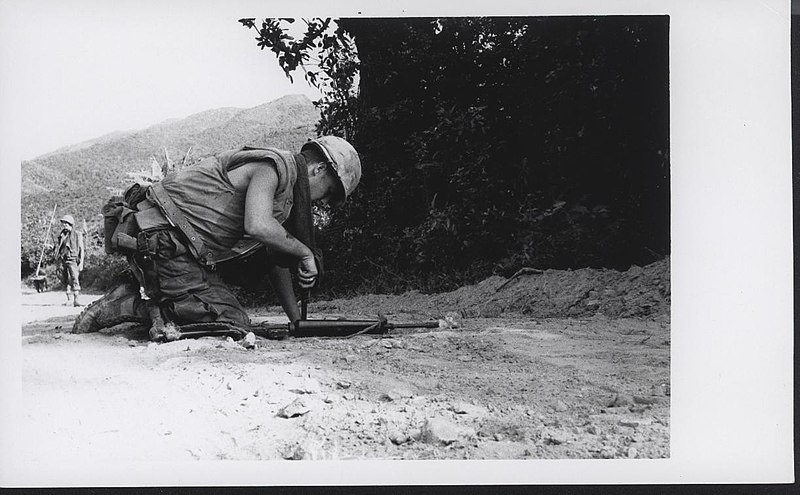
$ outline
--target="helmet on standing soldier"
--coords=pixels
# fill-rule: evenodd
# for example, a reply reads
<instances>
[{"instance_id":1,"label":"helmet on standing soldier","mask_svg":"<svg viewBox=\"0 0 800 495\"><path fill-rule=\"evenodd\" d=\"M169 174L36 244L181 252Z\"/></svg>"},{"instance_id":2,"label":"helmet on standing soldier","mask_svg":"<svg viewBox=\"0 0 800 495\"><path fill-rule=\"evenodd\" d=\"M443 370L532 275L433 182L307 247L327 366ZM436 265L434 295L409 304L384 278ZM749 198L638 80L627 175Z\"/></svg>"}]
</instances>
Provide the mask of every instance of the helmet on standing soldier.
<instances>
[{"instance_id":1,"label":"helmet on standing soldier","mask_svg":"<svg viewBox=\"0 0 800 495\"><path fill-rule=\"evenodd\" d=\"M67 223L71 226L74 226L75 221L72 215L67 214L63 216L60 220L62 222Z\"/></svg>"},{"instance_id":2,"label":"helmet on standing soldier","mask_svg":"<svg viewBox=\"0 0 800 495\"><path fill-rule=\"evenodd\" d=\"M309 141L302 146L301 151L311 149L321 153L324 158L331 164L331 168L335 171L343 190L343 197L339 200L339 205L343 203L350 195L359 183L361 175L361 163L358 154L352 145L344 139L336 136L323 136Z\"/></svg>"}]
</instances>

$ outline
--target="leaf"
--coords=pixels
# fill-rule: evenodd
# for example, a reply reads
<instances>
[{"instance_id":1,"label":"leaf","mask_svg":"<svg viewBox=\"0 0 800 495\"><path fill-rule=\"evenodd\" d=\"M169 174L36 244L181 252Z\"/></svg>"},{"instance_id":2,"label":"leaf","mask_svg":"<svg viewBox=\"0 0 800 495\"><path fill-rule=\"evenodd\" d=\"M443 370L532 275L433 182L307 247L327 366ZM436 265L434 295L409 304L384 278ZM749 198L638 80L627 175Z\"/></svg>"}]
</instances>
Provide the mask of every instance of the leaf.
<instances>
[{"instance_id":1,"label":"leaf","mask_svg":"<svg viewBox=\"0 0 800 495\"><path fill-rule=\"evenodd\" d=\"M246 27L249 28L254 28L255 24L254 23L256 19L254 18L242 18L237 21L241 23Z\"/></svg>"}]
</instances>

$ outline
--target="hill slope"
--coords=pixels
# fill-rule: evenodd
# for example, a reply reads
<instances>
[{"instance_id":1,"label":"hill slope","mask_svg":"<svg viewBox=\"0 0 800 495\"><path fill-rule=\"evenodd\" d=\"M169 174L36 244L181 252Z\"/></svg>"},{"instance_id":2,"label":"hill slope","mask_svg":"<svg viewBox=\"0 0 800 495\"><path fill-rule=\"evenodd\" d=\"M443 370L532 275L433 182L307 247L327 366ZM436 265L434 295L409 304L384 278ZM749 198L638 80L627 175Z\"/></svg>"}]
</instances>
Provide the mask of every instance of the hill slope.
<instances>
[{"instance_id":1,"label":"hill slope","mask_svg":"<svg viewBox=\"0 0 800 495\"><path fill-rule=\"evenodd\" d=\"M188 151L191 158L197 158L244 145L257 146L272 146L296 151L309 137L315 136L315 126L319 119L319 113L310 100L304 95L292 95L248 109L228 107L208 110L180 119L171 119L138 131L119 131L63 148L21 163L21 207L23 258L40 241L45 225L54 205L58 205L57 216L69 213L88 222L99 220L99 210L114 188L123 188L132 182L127 173L150 169L153 157L163 162L166 153L173 163L180 163Z\"/></svg>"}]
</instances>

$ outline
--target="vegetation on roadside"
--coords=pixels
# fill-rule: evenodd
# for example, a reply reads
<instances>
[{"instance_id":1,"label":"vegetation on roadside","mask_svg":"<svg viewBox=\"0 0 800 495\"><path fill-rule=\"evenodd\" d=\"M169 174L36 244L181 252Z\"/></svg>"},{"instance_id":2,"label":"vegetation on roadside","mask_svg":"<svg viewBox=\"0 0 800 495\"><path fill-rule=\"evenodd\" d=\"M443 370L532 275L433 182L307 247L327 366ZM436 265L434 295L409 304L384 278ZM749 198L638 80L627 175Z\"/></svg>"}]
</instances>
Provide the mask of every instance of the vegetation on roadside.
<instances>
[{"instance_id":1,"label":"vegetation on roadside","mask_svg":"<svg viewBox=\"0 0 800 495\"><path fill-rule=\"evenodd\" d=\"M362 184L343 210L332 212L331 229L319 236L326 253L328 290L344 293L363 291L444 290L494 274L510 275L521 267L554 268L607 267L622 269L660 259L669 253L669 152L668 17L613 17L337 19L335 26L327 19L306 19L306 33L298 40L288 34L289 19L240 19L243 25L258 32L257 44L272 51L288 76L301 68L308 82L324 89L318 133L334 133L353 141L364 162Z\"/></svg>"}]
</instances>

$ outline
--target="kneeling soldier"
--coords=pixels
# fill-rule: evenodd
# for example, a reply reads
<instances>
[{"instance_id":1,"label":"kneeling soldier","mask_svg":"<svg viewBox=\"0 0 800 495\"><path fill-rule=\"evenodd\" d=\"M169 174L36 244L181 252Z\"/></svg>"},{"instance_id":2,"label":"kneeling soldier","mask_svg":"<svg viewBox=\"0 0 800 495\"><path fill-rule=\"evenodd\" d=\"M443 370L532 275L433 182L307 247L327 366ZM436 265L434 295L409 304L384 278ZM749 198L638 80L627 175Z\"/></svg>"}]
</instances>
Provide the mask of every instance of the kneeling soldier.
<instances>
[{"instance_id":1,"label":"kneeling soldier","mask_svg":"<svg viewBox=\"0 0 800 495\"><path fill-rule=\"evenodd\" d=\"M317 259L309 246L313 243L312 202L337 205L342 204L357 186L361 175L361 163L356 151L346 140L332 136L324 136L306 143L298 154L271 148L244 148L221 153L166 177L161 182L148 186L135 185L128 189L122 202L108 203L104 209L107 225L106 250L125 252L139 286L124 283L86 309L75 322L72 333L92 332L123 321L139 321L149 325L151 339L164 338L164 321L178 325L207 322L223 322L237 327L250 324L249 317L214 268L218 263L250 255L264 247L267 253L267 275L286 314L293 323L301 317L292 286L290 268L296 268L299 284L303 289L313 287L318 276Z\"/></svg>"}]
</instances>

